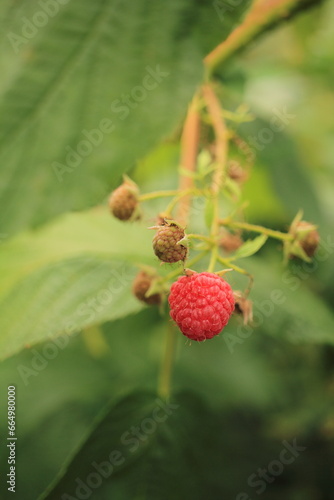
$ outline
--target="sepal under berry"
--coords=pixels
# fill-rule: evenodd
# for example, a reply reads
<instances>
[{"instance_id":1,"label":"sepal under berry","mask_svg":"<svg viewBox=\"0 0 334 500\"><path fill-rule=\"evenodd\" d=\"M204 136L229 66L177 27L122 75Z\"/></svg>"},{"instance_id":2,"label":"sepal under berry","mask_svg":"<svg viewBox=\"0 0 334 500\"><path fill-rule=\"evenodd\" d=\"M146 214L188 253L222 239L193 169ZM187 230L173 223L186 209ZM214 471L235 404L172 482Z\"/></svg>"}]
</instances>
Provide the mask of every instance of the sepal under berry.
<instances>
[{"instance_id":1,"label":"sepal under berry","mask_svg":"<svg viewBox=\"0 0 334 500\"><path fill-rule=\"evenodd\" d=\"M293 237L291 240L284 243L284 251L285 261L291 258L297 257L307 262L311 262L311 258L315 253L318 247L320 240L319 234L317 230L317 226L309 222L302 220L303 213L299 210L289 229L289 234Z\"/></svg>"}]
</instances>

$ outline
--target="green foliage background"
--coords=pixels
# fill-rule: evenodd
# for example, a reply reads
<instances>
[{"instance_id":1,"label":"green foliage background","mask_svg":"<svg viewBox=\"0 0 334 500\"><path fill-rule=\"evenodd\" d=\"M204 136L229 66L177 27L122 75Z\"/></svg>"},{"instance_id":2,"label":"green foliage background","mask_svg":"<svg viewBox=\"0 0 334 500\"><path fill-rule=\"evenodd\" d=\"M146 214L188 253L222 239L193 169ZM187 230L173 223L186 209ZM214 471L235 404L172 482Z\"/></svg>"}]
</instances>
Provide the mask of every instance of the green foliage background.
<instances>
[{"instance_id":1,"label":"green foliage background","mask_svg":"<svg viewBox=\"0 0 334 500\"><path fill-rule=\"evenodd\" d=\"M1 498L11 498L6 486L7 454L4 443L7 434L6 395L8 384L17 386L17 499L60 499L65 492L74 496L76 478L86 479L94 462L104 461L113 449L120 449L127 459L90 497L96 499L192 499L217 498L245 500L257 498L256 489L247 483L249 476L278 458L285 440L307 447L266 489L261 498L296 500L331 500L333 488L334 438L334 326L333 303L334 262L333 215L334 211L333 82L334 1L327 1L265 35L216 71L215 77L223 84L221 95L224 108L234 111L242 102L249 105L256 120L238 126L238 131L248 142L269 128L274 113L287 111L294 118L265 145L261 140L252 174L244 189L248 220L285 231L299 207L304 209L306 219L318 224L323 243L312 265L294 261L287 270L282 267L279 244L268 242L256 257L247 258L244 265L256 276L252 296L258 328L245 330L234 317L223 334L209 342L188 346L179 334L171 401L179 407L132 453L120 440L123 433L150 416L156 405L156 389L167 319L137 303L129 290L139 262L159 267L151 249L151 232L145 230L164 206L160 201L147 203L142 224L125 225L111 219L106 208L107 195L120 182L122 173L129 172L143 192L176 186L179 160L179 131L189 103L204 76L202 58L229 34L250 4L243 1L220 16L211 2L188 0L155 1L71 0L31 37L13 47L11 33L22 36L22 25L41 10L40 1L3 1L0 6L2 30L0 100L0 357L0 471ZM76 149L84 136L82 131L96 129L103 119L112 120L114 127L81 163L58 178L53 162L64 164L68 148ZM143 82L149 68L167 74L133 109L129 106L126 118L110 106ZM194 199L191 224L199 230L206 227ZM269 314L266 308L274 290L279 291L282 299ZM235 288L245 283L231 273L230 284Z\"/></svg>"}]
</instances>

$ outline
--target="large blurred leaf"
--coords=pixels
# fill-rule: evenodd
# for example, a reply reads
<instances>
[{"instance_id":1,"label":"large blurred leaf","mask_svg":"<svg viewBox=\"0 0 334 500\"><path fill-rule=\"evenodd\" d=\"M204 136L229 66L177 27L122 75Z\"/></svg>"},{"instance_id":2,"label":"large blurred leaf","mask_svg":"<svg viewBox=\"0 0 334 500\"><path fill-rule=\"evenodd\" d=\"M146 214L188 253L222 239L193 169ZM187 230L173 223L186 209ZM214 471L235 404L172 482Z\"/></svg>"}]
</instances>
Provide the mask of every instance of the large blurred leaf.
<instances>
[{"instance_id":1,"label":"large blurred leaf","mask_svg":"<svg viewBox=\"0 0 334 500\"><path fill-rule=\"evenodd\" d=\"M49 500L78 498L80 493L86 491L87 497L98 500L134 498L149 500L191 499L198 500L205 498L221 498L225 492L228 498L232 498L233 486L232 478L238 469L247 470L247 462L245 454L239 454L235 440L238 434L233 431L229 436L224 431L222 415L213 413L197 396L183 393L173 397L167 405L153 394L145 393L138 393L130 396L111 408L95 427L86 442L82 443L73 459L66 465L60 475L60 481L49 492L39 498ZM255 438L253 433L246 435L244 419L235 415L234 420L239 434L243 432L243 437L251 449L257 449L251 443ZM96 479L96 487L90 488L87 483L92 484L91 479ZM218 473L223 466L224 474ZM111 463L114 458L115 464ZM226 426L226 415L224 421Z\"/></svg>"},{"instance_id":2,"label":"large blurred leaf","mask_svg":"<svg viewBox=\"0 0 334 500\"><path fill-rule=\"evenodd\" d=\"M7 234L27 225L38 224L63 211L84 208L101 200L116 182L122 172L129 168L163 137L169 134L182 117L203 73L201 60L205 52L226 36L246 9L249 2L242 2L220 18L211 4L206 5L196 0L172 0L168 2L149 0L111 0L56 2L24 1L14 5L8 0L1 4L0 17L6 35L2 41L0 100L0 159L3 167L0 182L1 225Z\"/></svg>"},{"instance_id":3,"label":"large blurred leaf","mask_svg":"<svg viewBox=\"0 0 334 500\"><path fill-rule=\"evenodd\" d=\"M271 179L273 191L278 195L291 218L299 209L303 208L306 217L316 223L322 216L317 196L306 167L302 161L295 145L291 138L283 131L288 125L295 115L287 113L285 108L281 110L273 110L273 114L271 122L260 119L248 124L244 124L241 128L244 136L248 141L256 154L259 162L267 168ZM267 193L263 193L264 198ZM280 130L276 129L280 126Z\"/></svg>"},{"instance_id":4,"label":"large blurred leaf","mask_svg":"<svg viewBox=\"0 0 334 500\"><path fill-rule=\"evenodd\" d=\"M143 387L154 391L156 384L156 366L158 361L150 348L152 341L156 336L155 325L159 319L157 311L147 309L139 314L110 323L104 327L104 350L100 350L99 355L91 349L92 343L96 341L99 331L94 328L59 345L55 355L50 358L49 342L42 343L32 349L26 349L6 360L0 363L0 397L3 402L8 385L14 385L19 399L17 407L17 421L19 425L20 452L17 457L17 468L20 472L20 479L17 484L17 496L26 500L36 500L37 496L47 487L58 472L67 457L78 445L96 417L110 400L116 401L130 391ZM7 431L6 407L3 403L0 407L0 431L4 436ZM7 455L3 452L0 456L0 466L2 470L7 470ZM0 486L0 499L10 497L3 482ZM161 345L156 354L160 357ZM45 449L49 450L46 459ZM91 339L88 344L88 334Z\"/></svg>"},{"instance_id":5,"label":"large blurred leaf","mask_svg":"<svg viewBox=\"0 0 334 500\"><path fill-rule=\"evenodd\" d=\"M142 306L130 293L131 283L136 271L134 264L141 262L153 263L154 259L150 244L151 234L145 227L121 223L112 219L109 214L99 210L91 212L63 217L56 222L37 231L22 235L0 247L2 281L0 289L0 340L1 358L6 357L24 346L61 334L70 334L90 325L103 321L117 318L140 310Z\"/></svg>"},{"instance_id":6,"label":"large blurred leaf","mask_svg":"<svg viewBox=\"0 0 334 500\"><path fill-rule=\"evenodd\" d=\"M232 353L246 342L251 342L253 336L260 330L268 334L297 343L321 343L334 344L334 315L322 300L305 285L312 279L314 268L308 267L299 261L295 262L293 267L286 269L276 260L267 262L262 258L253 258L244 266L255 276L254 285L249 298L253 301L254 317L254 324L246 325L241 324L237 325L234 331L223 337Z\"/></svg>"},{"instance_id":7,"label":"large blurred leaf","mask_svg":"<svg viewBox=\"0 0 334 500\"><path fill-rule=\"evenodd\" d=\"M1 209L1 224L7 233L31 223L38 223L58 213L72 208L87 207L103 197L122 172L127 169L154 144L172 129L181 117L202 75L201 56L196 44L191 44L190 25L184 22L192 8L191 0L173 0L169 2L104 0L72 2L61 5L56 2L57 14L47 16L41 7L41 1L21 2L16 9L10 8L6 18L6 42L11 48L12 65L9 58L3 62L4 69L11 75L1 98L0 117L1 174L0 183ZM46 16L48 25L37 28L34 21ZM103 127L102 119L107 132L96 130ZM32 33L29 39L23 35L28 32ZM54 162L64 165L63 172L59 166ZM15 42L19 35L23 41Z\"/></svg>"},{"instance_id":8,"label":"large blurred leaf","mask_svg":"<svg viewBox=\"0 0 334 500\"><path fill-rule=\"evenodd\" d=\"M173 442L178 438L178 452L185 455L195 471L200 466L199 480L195 482L200 491L190 498L206 498L201 488L218 490L229 498L235 498L240 489L247 486L247 476L255 471L254 464L265 465L278 454L282 446L281 441L290 435L277 407L278 401L285 406L284 415L311 411L316 417L328 397L322 382L321 360L318 348L290 346L287 352L286 343L258 335L249 340L232 355L228 352L222 334L210 343L185 345L180 334L181 359L177 362L172 384L182 390L195 387L202 395L206 403L201 405L184 395L176 397L180 407L162 426L166 425L169 436L164 442L159 436L164 429L158 429L148 449L136 454L131 466L110 477L112 497L117 499L132 498L129 492L133 485L150 483L155 465L159 468L157 479L171 467L174 476L180 474L187 488L195 473L188 472L182 457L177 458ZM17 371L18 366L31 368L37 351L45 358L46 342L32 350L27 349L0 364L0 382L4 399L6 386L16 384L19 401L17 418L20 423L20 451L17 464L20 475L17 496L26 500L35 500L61 469L72 461L73 454L77 454L91 431L92 421L110 399L112 404L135 388L155 390L157 365L161 351L161 332L155 328L156 315L148 310L137 315L105 325L106 339L110 347L100 359L94 359L85 349L81 337L76 337L50 361L42 371L29 375L26 386ZM109 455L113 448L113 439L121 425L117 424L98 436L96 447L90 449L90 463L105 449ZM281 439L275 444L268 440L268 422L260 432L259 425L264 415L280 419L281 425L277 430ZM135 417L142 409L143 401L125 417L126 425L134 415L129 427L137 425ZM0 431L5 435L6 429L5 408L3 404L0 408ZM306 426L297 421L294 437ZM205 378L198 368L199 358L206 371ZM296 483L296 477L287 475L291 482ZM211 403L216 408L217 414L212 414ZM4 453L0 463L6 468ZM110 424L117 416L110 413ZM122 427L119 437L129 429ZM151 403L155 402L156 396L152 392ZM304 436L299 442L306 445ZM147 489L157 487L155 482ZM103 486L95 494L101 494ZM45 449L49 450L46 461ZM308 460L314 460L311 453Z\"/></svg>"},{"instance_id":9,"label":"large blurred leaf","mask_svg":"<svg viewBox=\"0 0 334 500\"><path fill-rule=\"evenodd\" d=\"M69 500L86 497L95 500L119 500L136 498L144 500L181 500L185 499L200 500L204 498L247 498L245 491L252 493L248 479L251 474L255 476L259 466L268 464L290 445L285 442L303 444L308 451L311 443L304 429L298 429L298 436L281 435L281 439L268 437L268 431L263 422L263 417L247 408L224 412L220 409L214 412L197 396L187 393L181 393L171 398L170 403L166 405L152 393L134 393L113 406L93 427L89 436L78 448L76 454L69 459L55 481L38 500ZM284 471L284 481L275 481L270 489L272 499L290 498L288 493L293 492L292 498L298 498L294 492L300 490L305 482L305 465L309 467L312 460L307 453L305 464L305 454L297 462L299 473L296 478L295 463ZM312 498L305 494L303 498Z\"/></svg>"}]
</instances>

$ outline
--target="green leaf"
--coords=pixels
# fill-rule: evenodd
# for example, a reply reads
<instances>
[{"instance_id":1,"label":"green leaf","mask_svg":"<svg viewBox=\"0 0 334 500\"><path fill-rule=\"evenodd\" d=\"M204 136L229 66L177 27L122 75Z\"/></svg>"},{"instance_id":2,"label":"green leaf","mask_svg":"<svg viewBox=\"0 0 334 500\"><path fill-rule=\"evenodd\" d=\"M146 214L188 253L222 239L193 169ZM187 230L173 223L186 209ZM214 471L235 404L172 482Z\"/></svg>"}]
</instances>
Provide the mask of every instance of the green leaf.
<instances>
[{"instance_id":1,"label":"green leaf","mask_svg":"<svg viewBox=\"0 0 334 500\"><path fill-rule=\"evenodd\" d=\"M266 242L268 238L266 235L262 234L251 240L247 240L242 246L237 249L235 253L231 256L231 259L237 259L251 256L253 255L260 250L260 249Z\"/></svg>"},{"instance_id":2,"label":"green leaf","mask_svg":"<svg viewBox=\"0 0 334 500\"><path fill-rule=\"evenodd\" d=\"M292 256L298 257L299 258L306 262L311 263L312 259L308 256L298 241L288 241L284 242L283 252L284 256L284 263L287 264Z\"/></svg>"},{"instance_id":3,"label":"green leaf","mask_svg":"<svg viewBox=\"0 0 334 500\"><path fill-rule=\"evenodd\" d=\"M208 494L208 498L219 498L219 493L226 492L226 498L234 498L232 477L237 470L241 476L247 466L247 459L231 460L232 448L236 438L241 433L249 446L251 441L256 442L255 434L246 432L239 418L225 415L229 420L236 422L233 431L226 432L221 426L222 415L219 411L215 413L196 396L188 393L182 393L172 397L167 404L153 394L143 392L130 395L109 409L92 430L87 440L81 444L74 456L70 458L56 480L38 500L52 500L78 498L76 493L79 483L91 500L137 498L152 500L188 499L201 500ZM95 489L88 486L93 471L97 480ZM225 465L225 475L220 474L222 460ZM205 449L210 449L210 453L205 456ZM194 477L200 477L201 481L194 481ZM249 447L254 450L256 446Z\"/></svg>"},{"instance_id":4,"label":"green leaf","mask_svg":"<svg viewBox=\"0 0 334 500\"><path fill-rule=\"evenodd\" d=\"M142 392L127 397L114 406L105 409L102 414L95 422L85 438L78 446L76 456L72 456L60 473L61 480L55 488L50 488L41 497L49 500L58 498L62 495L76 495L75 491L78 486L75 477L79 477L83 482L90 472L101 474L101 482L103 490L108 482L108 477L112 480L115 472L119 472L141 456L146 450L154 436L147 434L140 440L131 434L131 427L139 424L141 426L143 421L148 419L156 407L158 412L163 413L160 406L155 401L156 397L152 394ZM105 466L105 477L103 481L103 462ZM57 484L59 478L55 478Z\"/></svg>"},{"instance_id":5,"label":"green leaf","mask_svg":"<svg viewBox=\"0 0 334 500\"><path fill-rule=\"evenodd\" d=\"M8 234L31 224L36 225L65 210L85 208L103 199L124 171L128 169L163 137L171 132L183 115L202 75L201 53L196 43L192 43L189 24L184 30L184 22L193 11L191 0L173 0L169 2L103 0L60 3L54 2L59 12L49 16L47 26L39 28L35 26L36 13L43 11L39 1L19 2L16 7L6 0L7 9L3 22L6 26L6 33L15 35L6 38L7 50L2 62L4 73L10 75L2 88L0 99L0 159L2 166L0 180L1 225ZM23 42L15 44L15 36L20 36ZM33 34L29 38L23 34L30 30Z\"/></svg>"},{"instance_id":6,"label":"green leaf","mask_svg":"<svg viewBox=\"0 0 334 500\"><path fill-rule=\"evenodd\" d=\"M294 216L300 209L304 210L306 220L310 220L314 222L321 220L322 216L316 193L306 168L301 159L295 144L286 132L282 131L277 131L272 124L278 123L282 130L289 126L295 115L288 113L284 107L282 110L278 109L273 109L272 122L266 121L262 119L258 119L250 124L244 124L241 126L242 134L252 146L260 164L264 165L267 169L270 176L271 184L273 190L283 203L285 209L290 216Z\"/></svg>"},{"instance_id":7,"label":"green leaf","mask_svg":"<svg viewBox=\"0 0 334 500\"><path fill-rule=\"evenodd\" d=\"M302 262L294 262L289 269L284 268L280 261L267 262L263 259L253 258L246 268L255 276L254 285L249 298L253 301L254 319L254 325L246 326L240 325L236 331L240 332L247 331L249 337L260 327L263 332L286 339L295 343L321 343L334 344L334 315L326 304L316 294L306 287L317 267L317 263L308 267Z\"/></svg>"},{"instance_id":8,"label":"green leaf","mask_svg":"<svg viewBox=\"0 0 334 500\"><path fill-rule=\"evenodd\" d=\"M68 456L79 447L97 416L106 407L106 401L114 403L130 391L142 388L155 389L157 364L161 349L159 345L154 358L152 351L152 342L156 336L156 325L161 322L157 311L147 308L139 314L108 323L99 329L104 338L105 348L98 356L91 350L87 340L88 333L71 338L61 338L51 344L47 341L31 349L26 349L0 363L0 384L3 389L1 397L5 395L5 388L14 384L19 400L17 407L17 421L20 425L20 452L17 456L17 470L20 470L20 479L17 485L17 496L29 500L35 500L48 486L60 470ZM0 431L3 436L7 433L6 405L0 405ZM6 453L1 453L0 458L0 467L4 471L8 466ZM89 331L93 341L97 333L95 328ZM151 354L149 363L146 355L149 350ZM5 486L1 485L0 491L5 491ZM46 447L49 451L46 458L45 453Z\"/></svg>"},{"instance_id":9,"label":"green leaf","mask_svg":"<svg viewBox=\"0 0 334 500\"><path fill-rule=\"evenodd\" d=\"M137 271L135 264L142 262L153 265L155 261L151 248L151 234L144 226L132 224L123 224L113 219L106 211L95 210L91 212L64 216L54 223L35 232L27 233L1 246L0 251L1 260L0 271L4 275L0 288L0 341L1 357L7 357L23 347L46 339L64 334L71 335L81 329L100 322L121 317L139 311L143 306L131 295L131 283Z\"/></svg>"},{"instance_id":10,"label":"green leaf","mask_svg":"<svg viewBox=\"0 0 334 500\"><path fill-rule=\"evenodd\" d=\"M242 190L242 200L248 204L245 208L245 213L249 221L253 221L269 227L276 227L290 219L282 201L274 190L268 169L264 164L257 164L255 168L253 168L250 178L245 183ZM262 203L258 203L260 199Z\"/></svg>"}]
</instances>

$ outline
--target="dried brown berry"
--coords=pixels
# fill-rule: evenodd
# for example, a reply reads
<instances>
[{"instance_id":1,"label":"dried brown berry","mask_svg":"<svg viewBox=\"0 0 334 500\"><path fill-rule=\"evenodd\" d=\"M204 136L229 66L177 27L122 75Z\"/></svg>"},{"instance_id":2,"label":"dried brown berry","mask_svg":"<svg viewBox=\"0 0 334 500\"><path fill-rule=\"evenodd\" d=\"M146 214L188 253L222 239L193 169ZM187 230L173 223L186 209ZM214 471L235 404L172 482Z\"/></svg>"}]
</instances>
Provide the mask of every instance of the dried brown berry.
<instances>
[{"instance_id":1,"label":"dried brown berry","mask_svg":"<svg viewBox=\"0 0 334 500\"><path fill-rule=\"evenodd\" d=\"M158 292L147 297L146 295L152 284L155 278L155 277L149 274L144 271L140 271L134 279L132 287L132 291L135 296L139 300L149 305L159 305L161 302L161 296Z\"/></svg>"},{"instance_id":2,"label":"dried brown berry","mask_svg":"<svg viewBox=\"0 0 334 500\"><path fill-rule=\"evenodd\" d=\"M243 293L239 291L235 291L233 292L235 303L235 308L234 313L236 314L240 314L243 318L243 323L246 325L252 322L253 318L253 305L251 301L245 297Z\"/></svg>"},{"instance_id":3,"label":"dried brown berry","mask_svg":"<svg viewBox=\"0 0 334 500\"><path fill-rule=\"evenodd\" d=\"M313 225L308 222L304 221L300 221L297 225L296 230L300 245L308 257L312 257L315 253L317 249L319 244L320 238L318 231L314 229L314 225Z\"/></svg>"},{"instance_id":4,"label":"dried brown berry","mask_svg":"<svg viewBox=\"0 0 334 500\"><path fill-rule=\"evenodd\" d=\"M139 204L138 199L139 190L135 183L129 180L125 180L123 184L113 191L109 199L109 206L112 213L115 217L123 221L133 220L135 218Z\"/></svg>"},{"instance_id":5,"label":"dried brown berry","mask_svg":"<svg viewBox=\"0 0 334 500\"><path fill-rule=\"evenodd\" d=\"M237 234L231 233L225 230L220 240L220 245L223 250L225 250L225 252L230 253L236 250L242 246L244 242L243 241L241 237Z\"/></svg>"},{"instance_id":6,"label":"dried brown berry","mask_svg":"<svg viewBox=\"0 0 334 500\"><path fill-rule=\"evenodd\" d=\"M248 174L241 166L237 161L233 160L231 160L228 165L228 176L233 180L240 184L244 182L248 179Z\"/></svg>"},{"instance_id":7,"label":"dried brown berry","mask_svg":"<svg viewBox=\"0 0 334 500\"><path fill-rule=\"evenodd\" d=\"M289 259L297 257L305 261L310 262L318 247L320 239L319 234L315 225L309 222L302 220L302 212L299 211L290 226L288 234L292 238L284 242L284 254L286 263Z\"/></svg>"}]
</instances>

